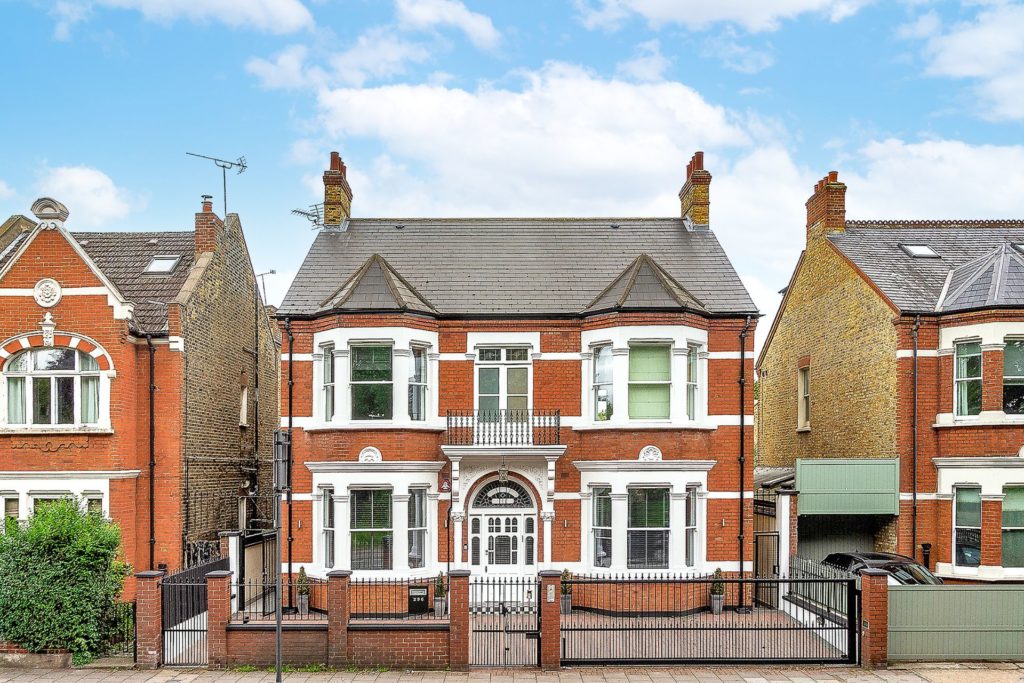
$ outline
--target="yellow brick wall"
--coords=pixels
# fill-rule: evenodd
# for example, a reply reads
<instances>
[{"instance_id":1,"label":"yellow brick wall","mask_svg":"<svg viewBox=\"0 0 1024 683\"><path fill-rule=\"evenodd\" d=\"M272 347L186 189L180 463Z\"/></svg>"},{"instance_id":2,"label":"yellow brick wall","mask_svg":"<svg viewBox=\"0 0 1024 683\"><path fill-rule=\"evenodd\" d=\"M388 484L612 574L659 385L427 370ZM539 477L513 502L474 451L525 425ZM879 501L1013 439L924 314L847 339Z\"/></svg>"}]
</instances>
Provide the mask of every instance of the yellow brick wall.
<instances>
[{"instance_id":1,"label":"yellow brick wall","mask_svg":"<svg viewBox=\"0 0 1024 683\"><path fill-rule=\"evenodd\" d=\"M893 325L894 311L822 236L813 236L810 241L801 266L773 336L760 361L756 465L761 466L791 466L800 457L896 457L896 331ZM799 360L810 355L811 405L810 431L797 432L797 385Z\"/></svg>"}]
</instances>

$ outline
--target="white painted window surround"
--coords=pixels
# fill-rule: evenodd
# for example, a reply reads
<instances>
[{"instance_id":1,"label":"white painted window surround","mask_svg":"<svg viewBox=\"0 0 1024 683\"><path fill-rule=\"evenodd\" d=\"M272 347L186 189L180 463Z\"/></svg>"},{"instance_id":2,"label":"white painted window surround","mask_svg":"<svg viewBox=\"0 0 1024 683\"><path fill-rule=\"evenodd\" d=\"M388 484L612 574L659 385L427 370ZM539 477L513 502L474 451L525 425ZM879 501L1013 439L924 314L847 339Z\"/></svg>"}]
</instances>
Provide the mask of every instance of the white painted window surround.
<instances>
[{"instance_id":1,"label":"white painted window surround","mask_svg":"<svg viewBox=\"0 0 1024 683\"><path fill-rule=\"evenodd\" d=\"M102 499L102 514L106 517L110 517L110 480L117 478L136 478L139 474L139 470L127 470L123 471L55 472L42 471L38 472L19 471L15 472L0 472L0 499L18 499L19 518L24 521L34 512L34 500L62 498L73 498L80 501L84 510L86 506L86 499Z\"/></svg>"},{"instance_id":2,"label":"white painted window surround","mask_svg":"<svg viewBox=\"0 0 1024 683\"><path fill-rule=\"evenodd\" d=\"M1024 338L1024 321L1004 321L944 327L939 332L939 349L924 352L941 357L952 356L955 364L955 348L958 343L973 342L980 343L982 351L1004 348L1007 338ZM982 411L977 415L957 416L954 412L937 414L933 426L939 428L969 425L977 425L1024 424L1024 415L1009 415L1001 410L993 411ZM955 386L951 385L947 389L956 401ZM897 357L910 357L905 350L900 350Z\"/></svg>"},{"instance_id":3,"label":"white painted window surround","mask_svg":"<svg viewBox=\"0 0 1024 683\"><path fill-rule=\"evenodd\" d=\"M670 496L669 553L668 567L659 571L688 572L714 571L706 561L707 499L707 475L714 461L667 461L649 462L627 461L578 461L574 464L581 474L580 539L583 571L596 572L628 572L641 576L646 570L627 568L627 551L628 493L630 489L660 487L668 488ZM612 512L612 559L609 567L595 566L594 536L591 530L593 513L592 497L595 489L610 488ZM688 534L686 509L687 493L693 491L696 495L694 522ZM694 543L689 553L687 544L688 535ZM692 565L687 564L688 556L692 557Z\"/></svg>"},{"instance_id":4,"label":"white painted window surround","mask_svg":"<svg viewBox=\"0 0 1024 683\"><path fill-rule=\"evenodd\" d=\"M655 427L683 427L712 428L716 426L708 419L707 404L708 368L707 331L685 326L618 326L594 330L584 330L581 336L582 354L581 418L572 420L572 426L578 429L614 429L632 426ZM671 359L670 412L667 420L629 419L629 347L644 344L664 344L670 347ZM615 408L609 420L594 420L594 357L593 350L602 346L610 346L612 350L612 392L615 402ZM696 392L687 392L687 365L689 353L698 353ZM688 393L696 395L696 404L692 420L688 416Z\"/></svg>"},{"instance_id":5,"label":"white painted window surround","mask_svg":"<svg viewBox=\"0 0 1024 683\"><path fill-rule=\"evenodd\" d=\"M306 430L327 429L369 429L391 428L439 430L445 427L444 420L438 414L438 336L436 332L400 327L358 328L338 328L316 333L313 340L313 380L314 395L313 416L302 425ZM351 402L351 347L369 344L392 346L393 415L391 420L353 420ZM414 348L425 349L427 353L426 420L414 420L410 418L408 393L410 372ZM333 360L324 357L324 349L333 346L334 394L334 419L325 419L324 390L324 364Z\"/></svg>"},{"instance_id":6,"label":"white painted window surround","mask_svg":"<svg viewBox=\"0 0 1024 683\"><path fill-rule=\"evenodd\" d=\"M325 538L323 525L324 515L324 491L333 491L334 506L334 569L351 569L351 522L350 495L353 490L388 489L392 492L391 526L392 534L392 569L379 571L356 571L355 575L363 577L409 576L424 577L436 575L441 568L438 562L438 537L445 534L444 527L438 528L438 473L445 463L439 461L405 461L359 462L344 461L306 463L312 473L313 525L312 536L314 540L313 556L317 560L311 565L307 565L307 571L316 576L325 576L328 569L324 566ZM409 565L409 504L415 497L410 493L417 490L426 491L425 529L423 533L425 554L422 567L411 569Z\"/></svg>"}]
</instances>

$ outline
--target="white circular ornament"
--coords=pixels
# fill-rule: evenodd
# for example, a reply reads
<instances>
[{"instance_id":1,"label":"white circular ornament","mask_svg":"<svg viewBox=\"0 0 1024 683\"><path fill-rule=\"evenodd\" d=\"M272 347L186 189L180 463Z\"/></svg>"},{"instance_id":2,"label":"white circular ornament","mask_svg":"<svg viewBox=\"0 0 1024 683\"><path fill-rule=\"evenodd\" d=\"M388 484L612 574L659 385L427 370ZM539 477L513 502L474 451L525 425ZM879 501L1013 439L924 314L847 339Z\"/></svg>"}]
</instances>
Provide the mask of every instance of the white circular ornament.
<instances>
[{"instance_id":1,"label":"white circular ornament","mask_svg":"<svg viewBox=\"0 0 1024 683\"><path fill-rule=\"evenodd\" d=\"M38 281L35 285L33 291L34 298L38 305L45 308L50 308L56 305L60 300L62 296L62 291L60 285L54 280L49 278L45 278Z\"/></svg>"}]
</instances>

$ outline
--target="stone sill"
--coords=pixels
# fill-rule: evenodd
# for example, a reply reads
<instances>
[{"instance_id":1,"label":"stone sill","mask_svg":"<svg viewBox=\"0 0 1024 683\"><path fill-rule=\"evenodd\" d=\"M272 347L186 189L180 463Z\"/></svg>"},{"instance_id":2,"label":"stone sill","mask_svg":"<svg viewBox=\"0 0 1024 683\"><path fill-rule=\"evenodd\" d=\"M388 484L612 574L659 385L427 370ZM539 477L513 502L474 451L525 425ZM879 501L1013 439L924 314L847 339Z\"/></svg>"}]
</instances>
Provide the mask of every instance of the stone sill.
<instances>
[{"instance_id":1,"label":"stone sill","mask_svg":"<svg viewBox=\"0 0 1024 683\"><path fill-rule=\"evenodd\" d=\"M955 568L945 563L939 563L936 567L935 575L943 579L974 581L990 583L1009 582L1019 582L1024 581L1024 568L1006 568L999 566L983 566L976 568Z\"/></svg>"},{"instance_id":2,"label":"stone sill","mask_svg":"<svg viewBox=\"0 0 1024 683\"><path fill-rule=\"evenodd\" d=\"M433 432L446 432L446 426L427 423L423 424L407 423L398 423L382 421L380 423L374 422L342 423L337 424L327 423L321 423L301 428L306 432L310 433L317 432L342 431L394 431L399 430Z\"/></svg>"},{"instance_id":3,"label":"stone sill","mask_svg":"<svg viewBox=\"0 0 1024 683\"><path fill-rule=\"evenodd\" d=\"M989 418L957 419L952 422L937 422L932 425L933 428L940 429L971 427L1024 427L1024 416L1019 417Z\"/></svg>"},{"instance_id":4,"label":"stone sill","mask_svg":"<svg viewBox=\"0 0 1024 683\"><path fill-rule=\"evenodd\" d=\"M110 435L114 434L113 428L107 427L22 427L0 427L0 435L23 435L27 436L38 435Z\"/></svg>"},{"instance_id":5,"label":"stone sill","mask_svg":"<svg viewBox=\"0 0 1024 683\"><path fill-rule=\"evenodd\" d=\"M798 427L796 430L797 433L811 433L811 429L810 425L805 427Z\"/></svg>"},{"instance_id":6,"label":"stone sill","mask_svg":"<svg viewBox=\"0 0 1024 683\"><path fill-rule=\"evenodd\" d=\"M627 430L632 431L655 430L679 430L712 431L718 429L717 425L702 423L658 423L630 422L626 423L605 424L597 423L581 424L572 426L573 431Z\"/></svg>"}]
</instances>

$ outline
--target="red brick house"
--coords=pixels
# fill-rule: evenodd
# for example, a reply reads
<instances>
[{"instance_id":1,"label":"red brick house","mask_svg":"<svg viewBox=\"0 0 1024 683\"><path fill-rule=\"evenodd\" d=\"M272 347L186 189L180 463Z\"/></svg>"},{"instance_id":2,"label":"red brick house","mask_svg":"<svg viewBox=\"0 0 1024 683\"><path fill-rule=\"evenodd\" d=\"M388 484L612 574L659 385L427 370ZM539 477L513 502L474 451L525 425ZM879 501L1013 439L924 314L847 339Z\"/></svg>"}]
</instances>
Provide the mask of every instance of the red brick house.
<instances>
[{"instance_id":1,"label":"red brick house","mask_svg":"<svg viewBox=\"0 0 1024 683\"><path fill-rule=\"evenodd\" d=\"M710 175L699 152L690 164L677 218L510 218L460 219L351 217L352 191L336 152L325 175L324 223L278 313L282 331L282 426L293 428L292 541L284 557L316 577L330 568L352 569L359 575L425 576L464 567L479 575L526 574L552 567L588 572L735 571L750 564L752 391L741 395L740 378L753 372L751 354L757 311L708 224Z\"/></svg>"},{"instance_id":2,"label":"red brick house","mask_svg":"<svg viewBox=\"0 0 1024 683\"><path fill-rule=\"evenodd\" d=\"M759 360L758 466L796 467L801 555L819 555L830 550L892 550L919 559L947 580L1024 580L1024 220L846 220L845 187L834 172L819 182L808 202L807 241Z\"/></svg>"},{"instance_id":3,"label":"red brick house","mask_svg":"<svg viewBox=\"0 0 1024 683\"><path fill-rule=\"evenodd\" d=\"M216 544L218 530L239 527L239 494L254 493L265 476L277 414L277 344L275 330L259 301L256 283L237 214L222 222L206 199L191 231L179 232L68 232L68 208L45 197L31 207L37 221L15 215L0 226L0 496L4 516L24 521L43 500L70 496L119 523L122 530L125 559L136 569L175 568L199 560Z\"/></svg>"}]
</instances>

